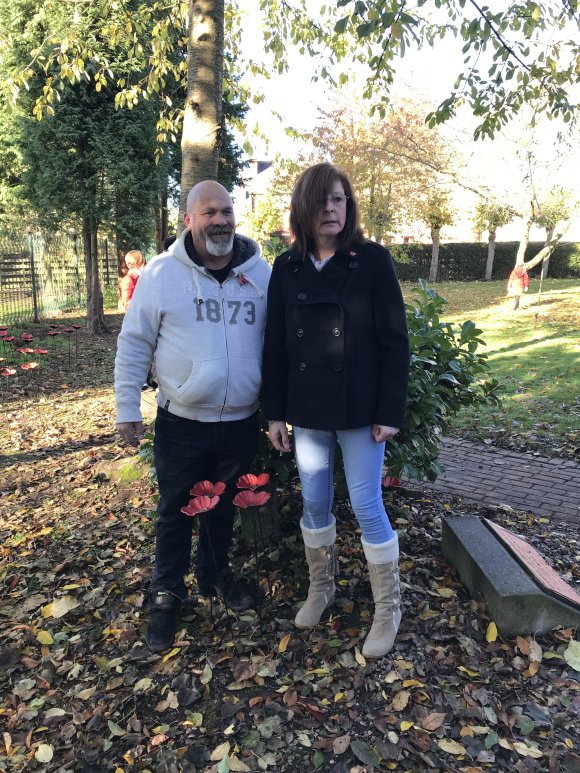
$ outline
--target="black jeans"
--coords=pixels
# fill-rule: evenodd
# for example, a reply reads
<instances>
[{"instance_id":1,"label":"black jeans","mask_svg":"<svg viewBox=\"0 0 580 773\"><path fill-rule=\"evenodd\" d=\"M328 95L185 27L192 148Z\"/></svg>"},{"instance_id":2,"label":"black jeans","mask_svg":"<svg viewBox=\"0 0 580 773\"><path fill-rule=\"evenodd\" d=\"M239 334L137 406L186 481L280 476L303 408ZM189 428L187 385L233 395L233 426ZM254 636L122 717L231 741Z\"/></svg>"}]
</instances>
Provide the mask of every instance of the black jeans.
<instances>
[{"instance_id":1,"label":"black jeans","mask_svg":"<svg viewBox=\"0 0 580 773\"><path fill-rule=\"evenodd\" d=\"M170 591L183 600L187 595L184 577L190 568L193 519L179 511L190 499L189 490L197 481L226 482L226 489L217 507L203 516L196 516L200 521L199 539L195 568L198 585L208 589L228 565L228 554L232 538L234 515L232 500L237 490L235 485L239 477L249 471L256 452L258 436L257 413L243 420L220 422L201 422L178 417L159 407L155 427L154 451L160 498L156 531L156 557L151 589Z\"/></svg>"}]
</instances>

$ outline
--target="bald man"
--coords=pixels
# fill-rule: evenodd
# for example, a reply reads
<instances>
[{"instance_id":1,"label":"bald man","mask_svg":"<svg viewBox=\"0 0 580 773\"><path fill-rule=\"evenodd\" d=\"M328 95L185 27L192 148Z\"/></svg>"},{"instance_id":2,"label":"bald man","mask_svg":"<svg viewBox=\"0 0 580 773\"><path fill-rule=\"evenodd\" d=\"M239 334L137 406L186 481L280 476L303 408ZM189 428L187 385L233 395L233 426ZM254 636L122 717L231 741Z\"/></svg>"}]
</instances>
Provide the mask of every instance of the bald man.
<instances>
[{"instance_id":1,"label":"bald man","mask_svg":"<svg viewBox=\"0 0 580 773\"><path fill-rule=\"evenodd\" d=\"M270 268L254 241L237 234L232 200L224 187L213 181L203 181L190 190L184 220L186 228L169 249L151 261L141 275L119 335L115 368L117 430L126 443L136 447L144 434L140 409L141 388L154 355L158 385L154 448L159 494L155 565L150 590L149 617L146 640L152 651L162 651L173 644L180 607L188 595L184 579L190 568L193 522L201 522L195 566L198 594L207 597L218 595L237 612L252 606L257 599L256 588L233 579L228 556L232 537L234 513L232 501L238 477L249 471L255 455L258 436L257 408L261 381L261 361ZM190 499L190 487L202 480L227 483L218 506L200 521L180 512Z\"/></svg>"}]
</instances>

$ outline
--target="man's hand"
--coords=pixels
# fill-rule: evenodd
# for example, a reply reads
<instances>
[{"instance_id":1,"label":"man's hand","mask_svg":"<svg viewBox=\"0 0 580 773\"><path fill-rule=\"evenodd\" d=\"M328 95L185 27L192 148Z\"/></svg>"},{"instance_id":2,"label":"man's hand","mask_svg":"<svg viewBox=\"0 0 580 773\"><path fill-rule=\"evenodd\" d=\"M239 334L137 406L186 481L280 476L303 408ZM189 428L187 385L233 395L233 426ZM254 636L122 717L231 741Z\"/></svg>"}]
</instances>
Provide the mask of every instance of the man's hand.
<instances>
[{"instance_id":1,"label":"man's hand","mask_svg":"<svg viewBox=\"0 0 580 773\"><path fill-rule=\"evenodd\" d=\"M142 422L128 422L124 423L117 423L115 428L125 443L132 446L137 447L144 436L143 426Z\"/></svg>"},{"instance_id":2,"label":"man's hand","mask_svg":"<svg viewBox=\"0 0 580 773\"><path fill-rule=\"evenodd\" d=\"M291 451L290 441L286 424L284 421L272 421L269 426L268 433L269 438L274 448L282 453Z\"/></svg>"},{"instance_id":3,"label":"man's hand","mask_svg":"<svg viewBox=\"0 0 580 773\"><path fill-rule=\"evenodd\" d=\"M388 440L393 438L399 431L400 429L389 426L374 424L372 428L372 433L373 439L377 442L384 442Z\"/></svg>"}]
</instances>

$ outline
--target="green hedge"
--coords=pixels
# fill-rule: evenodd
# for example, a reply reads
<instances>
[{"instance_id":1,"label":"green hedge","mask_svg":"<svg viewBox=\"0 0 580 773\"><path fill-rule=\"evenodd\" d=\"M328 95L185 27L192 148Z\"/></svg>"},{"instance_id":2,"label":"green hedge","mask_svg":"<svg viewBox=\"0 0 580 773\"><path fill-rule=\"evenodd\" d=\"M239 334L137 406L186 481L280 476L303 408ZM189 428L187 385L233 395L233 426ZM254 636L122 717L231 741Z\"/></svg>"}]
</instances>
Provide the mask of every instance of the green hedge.
<instances>
[{"instance_id":1,"label":"green hedge","mask_svg":"<svg viewBox=\"0 0 580 773\"><path fill-rule=\"evenodd\" d=\"M485 270L487 259L487 243L448 243L440 246L438 281L481 280L485 278ZM389 247L394 260L398 278L402 281L416 281L420 278L428 278L431 259L431 245L410 244L412 245L393 245ZM548 275L552 278L569 278L580 277L580 243L561 242L556 247L550 258ZM514 265L519 242L498 242L496 244L492 279L507 279ZM543 247L543 243L534 242L529 244L526 254L526 260L530 259ZM530 273L539 276L542 264L538 264Z\"/></svg>"}]
</instances>

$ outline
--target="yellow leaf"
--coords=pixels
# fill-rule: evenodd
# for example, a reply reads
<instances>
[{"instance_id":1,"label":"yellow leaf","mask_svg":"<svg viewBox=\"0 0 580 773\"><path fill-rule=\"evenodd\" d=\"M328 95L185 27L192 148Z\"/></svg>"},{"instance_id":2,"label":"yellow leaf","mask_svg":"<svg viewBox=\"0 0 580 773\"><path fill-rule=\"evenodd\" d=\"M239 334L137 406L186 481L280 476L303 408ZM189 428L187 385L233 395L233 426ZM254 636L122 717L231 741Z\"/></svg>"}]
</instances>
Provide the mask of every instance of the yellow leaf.
<instances>
[{"instance_id":1,"label":"yellow leaf","mask_svg":"<svg viewBox=\"0 0 580 773\"><path fill-rule=\"evenodd\" d=\"M221 761L228 753L230 749L230 743L226 741L218 746L214 750L211 754L210 759L213 761Z\"/></svg>"},{"instance_id":2,"label":"yellow leaf","mask_svg":"<svg viewBox=\"0 0 580 773\"><path fill-rule=\"evenodd\" d=\"M355 652L354 656L357 663L362 666L366 666L366 660L358 648L355 647Z\"/></svg>"},{"instance_id":3,"label":"yellow leaf","mask_svg":"<svg viewBox=\"0 0 580 773\"><path fill-rule=\"evenodd\" d=\"M491 621L487 627L486 638L487 642L496 642L498 634L497 627L495 622Z\"/></svg>"},{"instance_id":4,"label":"yellow leaf","mask_svg":"<svg viewBox=\"0 0 580 773\"><path fill-rule=\"evenodd\" d=\"M342 692L337 692L334 697L334 701L337 702L341 700L341 699L345 697L345 694Z\"/></svg>"},{"instance_id":5,"label":"yellow leaf","mask_svg":"<svg viewBox=\"0 0 580 773\"><path fill-rule=\"evenodd\" d=\"M567 737L565 739L565 744L569 747L567 748L573 749L574 747L574 745L571 739Z\"/></svg>"},{"instance_id":6,"label":"yellow leaf","mask_svg":"<svg viewBox=\"0 0 580 773\"><path fill-rule=\"evenodd\" d=\"M404 732L412 727L413 727L413 723L409 721L401 721L400 725L400 729L403 733Z\"/></svg>"},{"instance_id":7,"label":"yellow leaf","mask_svg":"<svg viewBox=\"0 0 580 773\"><path fill-rule=\"evenodd\" d=\"M96 690L96 686L92 686L94 687L87 688L78 692L75 697L79 698L83 700L88 700L93 695Z\"/></svg>"},{"instance_id":8,"label":"yellow leaf","mask_svg":"<svg viewBox=\"0 0 580 773\"><path fill-rule=\"evenodd\" d=\"M446 599L452 598L452 597L456 595L456 591L450 588L437 588L437 593L442 597Z\"/></svg>"},{"instance_id":9,"label":"yellow leaf","mask_svg":"<svg viewBox=\"0 0 580 773\"><path fill-rule=\"evenodd\" d=\"M163 657L162 662L166 662L177 655L181 652L181 648L177 647L175 648L174 648Z\"/></svg>"},{"instance_id":10,"label":"yellow leaf","mask_svg":"<svg viewBox=\"0 0 580 773\"><path fill-rule=\"evenodd\" d=\"M477 676L479 673L478 671L474 670L468 668L463 666L458 666L458 670L466 673L470 676L473 677Z\"/></svg>"},{"instance_id":11,"label":"yellow leaf","mask_svg":"<svg viewBox=\"0 0 580 773\"><path fill-rule=\"evenodd\" d=\"M278 647L278 652L283 653L285 652L289 643L291 638L291 634L286 634L281 640Z\"/></svg>"},{"instance_id":12,"label":"yellow leaf","mask_svg":"<svg viewBox=\"0 0 580 773\"><path fill-rule=\"evenodd\" d=\"M59 618L63 616L73 609L79 606L79 603L74 597L64 595L41 609L41 613L43 617L50 617Z\"/></svg>"},{"instance_id":13,"label":"yellow leaf","mask_svg":"<svg viewBox=\"0 0 580 773\"><path fill-rule=\"evenodd\" d=\"M465 747L458 743L450 739L443 738L438 743L438 747L444 751L451 754L456 755L464 755L466 751Z\"/></svg>"},{"instance_id":14,"label":"yellow leaf","mask_svg":"<svg viewBox=\"0 0 580 773\"><path fill-rule=\"evenodd\" d=\"M413 679L403 680L402 686L405 688L410 687L424 687L425 685L424 683L419 681L420 680Z\"/></svg>"},{"instance_id":15,"label":"yellow leaf","mask_svg":"<svg viewBox=\"0 0 580 773\"><path fill-rule=\"evenodd\" d=\"M392 702L392 707L394 711L401 711L405 709L410 699L410 691L402 690L396 694Z\"/></svg>"},{"instance_id":16,"label":"yellow leaf","mask_svg":"<svg viewBox=\"0 0 580 773\"><path fill-rule=\"evenodd\" d=\"M541 758L543 754L540 750L534 747L531 747L524 743L517 741L513 741L513 748L521 755L527 757L531 757L537 759Z\"/></svg>"},{"instance_id":17,"label":"yellow leaf","mask_svg":"<svg viewBox=\"0 0 580 773\"><path fill-rule=\"evenodd\" d=\"M54 643L53 638L49 632L45 630L40 630L37 634L37 639L40 643L44 645L48 645Z\"/></svg>"}]
</instances>

